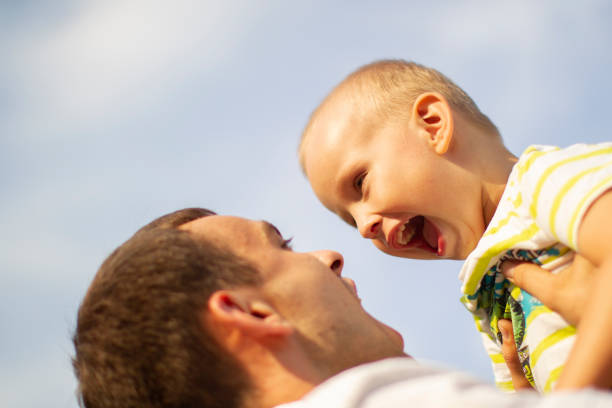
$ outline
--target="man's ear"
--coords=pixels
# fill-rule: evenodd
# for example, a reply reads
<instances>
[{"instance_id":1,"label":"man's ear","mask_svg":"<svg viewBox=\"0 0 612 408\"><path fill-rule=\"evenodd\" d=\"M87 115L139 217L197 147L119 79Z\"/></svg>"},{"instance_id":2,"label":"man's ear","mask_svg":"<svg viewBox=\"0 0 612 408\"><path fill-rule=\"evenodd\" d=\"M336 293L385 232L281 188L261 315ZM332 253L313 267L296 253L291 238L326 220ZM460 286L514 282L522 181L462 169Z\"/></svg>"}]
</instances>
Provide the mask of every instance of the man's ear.
<instances>
[{"instance_id":1,"label":"man's ear","mask_svg":"<svg viewBox=\"0 0 612 408\"><path fill-rule=\"evenodd\" d=\"M233 290L221 290L213 293L208 300L209 323L223 326L230 332L238 332L243 336L265 341L267 339L273 340L290 335L293 331L292 326L270 305L259 296L251 289L237 289Z\"/></svg>"},{"instance_id":2,"label":"man's ear","mask_svg":"<svg viewBox=\"0 0 612 408\"><path fill-rule=\"evenodd\" d=\"M448 150L453 137L454 125L452 112L447 101L441 94L434 92L427 92L418 96L413 106L412 118L416 121L417 126L425 131L428 138L429 143L437 154L445 154Z\"/></svg>"}]
</instances>

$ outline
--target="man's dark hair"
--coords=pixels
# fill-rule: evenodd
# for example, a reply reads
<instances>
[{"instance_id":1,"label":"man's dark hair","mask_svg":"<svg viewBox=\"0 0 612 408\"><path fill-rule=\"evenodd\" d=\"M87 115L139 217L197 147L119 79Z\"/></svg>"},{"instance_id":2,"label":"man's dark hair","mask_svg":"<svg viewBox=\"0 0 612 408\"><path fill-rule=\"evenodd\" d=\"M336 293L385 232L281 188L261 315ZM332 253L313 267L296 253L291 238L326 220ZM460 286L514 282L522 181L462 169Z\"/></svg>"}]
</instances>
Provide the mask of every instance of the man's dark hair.
<instances>
[{"instance_id":1,"label":"man's dark hair","mask_svg":"<svg viewBox=\"0 0 612 408\"><path fill-rule=\"evenodd\" d=\"M244 370L237 360L221 347L202 321L201 316L210 295L216 290L239 286L256 285L260 282L258 273L243 260L211 243L193 237L189 232L178 229L181 224L215 213L205 209L189 208L162 216L139 230L106 259L98 271L79 309L76 329L73 340L76 351L73 364L79 384L78 396L80 404L88 408L177 407L237 407L242 405L252 386Z\"/></svg>"}]
</instances>

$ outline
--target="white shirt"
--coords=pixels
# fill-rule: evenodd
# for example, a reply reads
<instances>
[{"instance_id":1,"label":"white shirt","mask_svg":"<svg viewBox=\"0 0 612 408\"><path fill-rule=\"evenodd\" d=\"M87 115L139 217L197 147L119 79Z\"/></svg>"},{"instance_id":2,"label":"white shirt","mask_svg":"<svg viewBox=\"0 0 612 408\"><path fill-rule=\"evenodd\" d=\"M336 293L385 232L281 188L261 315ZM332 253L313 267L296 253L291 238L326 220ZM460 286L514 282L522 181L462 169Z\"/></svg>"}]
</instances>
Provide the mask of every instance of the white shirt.
<instances>
[{"instance_id":1,"label":"white shirt","mask_svg":"<svg viewBox=\"0 0 612 408\"><path fill-rule=\"evenodd\" d=\"M527 391L509 394L499 390L491 384L487 384L473 378L466 374L423 364L406 357L387 359L372 363L361 365L343 372L322 383L300 400L277 406L279 408L392 408L404 407L425 408L433 407L490 408L517 408L530 407L541 408L586 407L591 408L612 407L612 394L593 390L568 393L556 393L546 396Z\"/></svg>"}]
</instances>

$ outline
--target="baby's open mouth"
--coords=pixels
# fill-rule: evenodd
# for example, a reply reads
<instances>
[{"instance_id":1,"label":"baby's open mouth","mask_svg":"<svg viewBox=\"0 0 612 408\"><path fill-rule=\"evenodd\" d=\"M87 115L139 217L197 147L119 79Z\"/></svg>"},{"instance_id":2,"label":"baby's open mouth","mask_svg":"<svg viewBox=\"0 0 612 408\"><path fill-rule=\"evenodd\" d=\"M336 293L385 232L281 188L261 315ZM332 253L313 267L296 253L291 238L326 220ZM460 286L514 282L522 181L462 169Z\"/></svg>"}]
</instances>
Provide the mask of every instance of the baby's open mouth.
<instances>
[{"instance_id":1,"label":"baby's open mouth","mask_svg":"<svg viewBox=\"0 0 612 408\"><path fill-rule=\"evenodd\" d=\"M422 216L415 216L406 223L399 227L395 238L397 245L404 247L415 247L429 251L438 254L438 246L439 234L434 225Z\"/></svg>"}]
</instances>

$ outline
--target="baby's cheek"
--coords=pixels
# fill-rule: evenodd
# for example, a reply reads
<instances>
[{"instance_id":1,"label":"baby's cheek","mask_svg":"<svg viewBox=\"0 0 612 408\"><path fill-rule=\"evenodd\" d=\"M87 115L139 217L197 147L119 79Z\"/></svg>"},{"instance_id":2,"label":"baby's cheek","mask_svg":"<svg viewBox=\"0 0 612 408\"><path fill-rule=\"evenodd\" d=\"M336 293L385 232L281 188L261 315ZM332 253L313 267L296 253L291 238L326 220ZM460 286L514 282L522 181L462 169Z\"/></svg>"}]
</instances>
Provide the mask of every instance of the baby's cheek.
<instances>
[{"instance_id":1,"label":"baby's cheek","mask_svg":"<svg viewBox=\"0 0 612 408\"><path fill-rule=\"evenodd\" d=\"M379 250L385 253L392 255L395 255L389 251L389 249L384 242L383 242L379 239L374 239L372 240L371 240L374 246Z\"/></svg>"}]
</instances>

